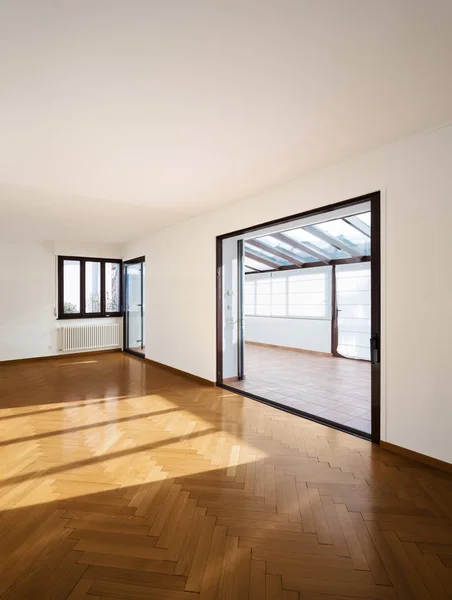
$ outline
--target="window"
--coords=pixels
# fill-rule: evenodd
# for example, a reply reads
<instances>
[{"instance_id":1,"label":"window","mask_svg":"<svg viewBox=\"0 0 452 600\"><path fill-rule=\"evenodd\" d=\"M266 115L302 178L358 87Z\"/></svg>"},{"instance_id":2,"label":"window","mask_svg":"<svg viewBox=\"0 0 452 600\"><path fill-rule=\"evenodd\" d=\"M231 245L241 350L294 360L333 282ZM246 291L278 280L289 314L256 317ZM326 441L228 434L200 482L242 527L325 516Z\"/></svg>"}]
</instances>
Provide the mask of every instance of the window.
<instances>
[{"instance_id":1,"label":"window","mask_svg":"<svg viewBox=\"0 0 452 600\"><path fill-rule=\"evenodd\" d=\"M122 278L122 261L118 259L109 259L70 257L58 256L58 319L66 319L117 316L121 316Z\"/></svg>"},{"instance_id":2,"label":"window","mask_svg":"<svg viewBox=\"0 0 452 600\"><path fill-rule=\"evenodd\" d=\"M326 266L293 271L252 274L247 274L245 278L244 299L245 316L330 319L331 315L331 267Z\"/></svg>"}]
</instances>

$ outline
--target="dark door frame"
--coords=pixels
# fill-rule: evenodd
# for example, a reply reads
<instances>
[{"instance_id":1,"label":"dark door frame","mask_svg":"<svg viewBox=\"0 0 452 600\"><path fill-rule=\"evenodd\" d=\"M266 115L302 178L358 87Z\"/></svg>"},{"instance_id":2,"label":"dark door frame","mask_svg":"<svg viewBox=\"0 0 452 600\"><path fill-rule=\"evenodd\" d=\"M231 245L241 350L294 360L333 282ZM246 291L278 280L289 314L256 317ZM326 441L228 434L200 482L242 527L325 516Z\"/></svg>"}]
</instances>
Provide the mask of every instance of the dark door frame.
<instances>
[{"instance_id":1,"label":"dark door frame","mask_svg":"<svg viewBox=\"0 0 452 600\"><path fill-rule=\"evenodd\" d=\"M243 240L238 240L237 243L237 300L237 316L238 320L237 327L237 335L238 365L238 379L239 381L243 380L245 375L244 350L245 339L244 338L244 321L245 317L243 308L244 296L244 247Z\"/></svg>"},{"instance_id":2,"label":"dark door frame","mask_svg":"<svg viewBox=\"0 0 452 600\"><path fill-rule=\"evenodd\" d=\"M124 268L123 280L124 284L123 289L123 304L124 308L123 329L123 351L133 355L139 358L145 358L145 354L131 349L127 347L128 341L128 332L129 324L127 314L127 282L126 271L127 265L138 264L140 263L145 264L145 256L135 258L123 262L123 270ZM143 348L144 324L144 288L143 265L141 271L141 343Z\"/></svg>"},{"instance_id":3,"label":"dark door frame","mask_svg":"<svg viewBox=\"0 0 452 600\"><path fill-rule=\"evenodd\" d=\"M221 235L216 237L216 328L217 386L308 419L369 440L376 443L380 443L381 395L381 371L380 367L381 345L381 195L379 190L369 194L292 215ZM225 239L249 233L270 226L288 223L294 220L360 204L366 201L370 201L371 209L371 337L369 341L371 349L371 375L372 379L371 390L371 426L372 430L370 435L352 428L341 425L320 417L303 412L266 399L223 383L223 297L222 244Z\"/></svg>"}]
</instances>

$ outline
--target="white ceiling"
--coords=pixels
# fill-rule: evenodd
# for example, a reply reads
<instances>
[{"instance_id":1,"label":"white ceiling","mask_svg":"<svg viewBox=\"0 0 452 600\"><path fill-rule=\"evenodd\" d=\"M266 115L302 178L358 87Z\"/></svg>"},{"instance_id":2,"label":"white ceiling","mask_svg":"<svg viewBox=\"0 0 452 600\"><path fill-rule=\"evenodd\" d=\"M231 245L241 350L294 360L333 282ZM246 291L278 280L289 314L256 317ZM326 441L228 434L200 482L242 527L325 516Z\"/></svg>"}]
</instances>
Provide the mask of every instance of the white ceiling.
<instances>
[{"instance_id":1,"label":"white ceiling","mask_svg":"<svg viewBox=\"0 0 452 600\"><path fill-rule=\"evenodd\" d=\"M448 122L452 117L452 0L167 0L4 0L0 7L0 235L16 231L37 239L79 238L123 242L225 204L403 136Z\"/></svg>"}]
</instances>

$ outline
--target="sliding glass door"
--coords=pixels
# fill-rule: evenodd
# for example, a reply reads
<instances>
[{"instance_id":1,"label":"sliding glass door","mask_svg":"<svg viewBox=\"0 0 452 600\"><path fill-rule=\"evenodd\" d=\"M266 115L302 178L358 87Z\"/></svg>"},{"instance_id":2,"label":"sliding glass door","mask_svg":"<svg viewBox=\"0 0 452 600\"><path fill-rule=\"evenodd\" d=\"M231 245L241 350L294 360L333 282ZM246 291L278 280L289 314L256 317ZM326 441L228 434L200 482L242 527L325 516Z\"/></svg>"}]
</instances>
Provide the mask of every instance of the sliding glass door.
<instances>
[{"instance_id":1,"label":"sliding glass door","mask_svg":"<svg viewBox=\"0 0 452 600\"><path fill-rule=\"evenodd\" d=\"M124 262L124 282L125 286L124 319L124 350L141 357L144 357L145 349L145 330L144 317L145 313L144 288L144 279L145 261L143 257Z\"/></svg>"},{"instance_id":2,"label":"sliding glass door","mask_svg":"<svg viewBox=\"0 0 452 600\"><path fill-rule=\"evenodd\" d=\"M338 338L336 351L338 356L355 359L370 361L371 317L371 262L337 265L336 270L336 294Z\"/></svg>"}]
</instances>

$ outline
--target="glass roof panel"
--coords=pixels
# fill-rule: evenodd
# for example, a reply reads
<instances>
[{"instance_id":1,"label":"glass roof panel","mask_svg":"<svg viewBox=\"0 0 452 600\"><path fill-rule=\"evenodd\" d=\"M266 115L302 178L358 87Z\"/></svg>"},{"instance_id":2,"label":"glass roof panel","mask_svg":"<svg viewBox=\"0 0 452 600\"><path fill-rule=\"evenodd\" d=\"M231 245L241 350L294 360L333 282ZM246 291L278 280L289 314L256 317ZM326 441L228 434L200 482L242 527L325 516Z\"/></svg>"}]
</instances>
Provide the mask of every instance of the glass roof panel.
<instances>
[{"instance_id":1,"label":"glass roof panel","mask_svg":"<svg viewBox=\"0 0 452 600\"><path fill-rule=\"evenodd\" d=\"M293 263L280 257L276 256L269 251L263 250L259 248L245 244L245 250L251 253L257 257L261 257L265 259L273 262L280 266L291 266Z\"/></svg>"},{"instance_id":2,"label":"glass roof panel","mask_svg":"<svg viewBox=\"0 0 452 600\"><path fill-rule=\"evenodd\" d=\"M246 257L245 260L245 269L251 268L260 271L269 270L270 268L268 266L256 261L253 259Z\"/></svg>"},{"instance_id":3,"label":"glass roof panel","mask_svg":"<svg viewBox=\"0 0 452 600\"><path fill-rule=\"evenodd\" d=\"M322 255L328 260L349 258L352 253L352 247L355 251L354 256L363 255L370 255L370 238L360 231L355 220L355 227L348 223L342 217L311 226L312 231L316 228L332 238L331 243L317 237L310 231L301 227L281 232L287 240L280 240L272 234L254 238L269 248L264 249L245 243L246 251L253 254L257 260L246 258L246 264L259 270L269 270L273 268L258 261L258 257L271 262L278 266L296 266L296 261L307 263L319 262L322 257L310 255L307 250L312 249L314 253ZM371 227L371 213L370 211L353 215L354 219L362 221L366 227ZM349 252L335 247L333 239L351 248ZM286 259L272 253L271 247L287 255ZM305 251L290 243L290 239L306 247ZM295 262L290 259L292 255Z\"/></svg>"},{"instance_id":4,"label":"glass roof panel","mask_svg":"<svg viewBox=\"0 0 452 600\"><path fill-rule=\"evenodd\" d=\"M304 244L309 247L322 253L331 259L347 258L349 255L315 236L302 228L286 231L286 235Z\"/></svg>"},{"instance_id":5,"label":"glass roof panel","mask_svg":"<svg viewBox=\"0 0 452 600\"><path fill-rule=\"evenodd\" d=\"M371 225L371 213L369 212L365 213L362 213L355 216L358 218L370 227Z\"/></svg>"},{"instance_id":6,"label":"glass roof panel","mask_svg":"<svg viewBox=\"0 0 452 600\"><path fill-rule=\"evenodd\" d=\"M292 254L302 262L314 262L318 261L318 259L301 251L287 243L285 243L275 238L270 235L262 237L258 239L264 243L282 251L288 252Z\"/></svg>"},{"instance_id":7,"label":"glass roof panel","mask_svg":"<svg viewBox=\"0 0 452 600\"><path fill-rule=\"evenodd\" d=\"M329 235L355 248L364 255L370 255L370 239L362 233L342 219L337 219L321 223L317 223L315 226Z\"/></svg>"}]
</instances>

